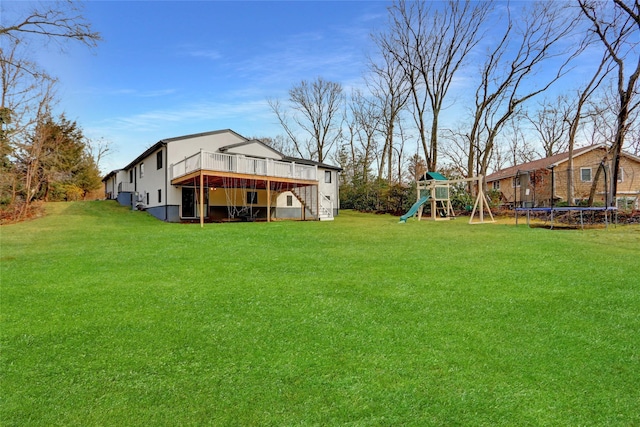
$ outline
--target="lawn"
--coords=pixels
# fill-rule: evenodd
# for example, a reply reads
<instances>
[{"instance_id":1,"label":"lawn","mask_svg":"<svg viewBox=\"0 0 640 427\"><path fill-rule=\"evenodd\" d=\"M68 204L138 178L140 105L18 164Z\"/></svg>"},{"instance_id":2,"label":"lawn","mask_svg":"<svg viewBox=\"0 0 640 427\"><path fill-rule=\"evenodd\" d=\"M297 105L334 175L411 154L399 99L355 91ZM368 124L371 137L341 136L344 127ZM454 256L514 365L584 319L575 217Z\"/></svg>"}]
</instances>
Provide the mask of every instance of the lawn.
<instances>
[{"instance_id":1,"label":"lawn","mask_svg":"<svg viewBox=\"0 0 640 427\"><path fill-rule=\"evenodd\" d=\"M387 426L640 425L640 225L593 230L549 230L502 224L468 225L465 219L444 222L410 221L401 225L395 217L343 212L332 222L280 222L192 225L164 223L111 202L50 203L46 218L1 228L0 333L0 423L4 426L253 426Z\"/></svg>"}]
</instances>

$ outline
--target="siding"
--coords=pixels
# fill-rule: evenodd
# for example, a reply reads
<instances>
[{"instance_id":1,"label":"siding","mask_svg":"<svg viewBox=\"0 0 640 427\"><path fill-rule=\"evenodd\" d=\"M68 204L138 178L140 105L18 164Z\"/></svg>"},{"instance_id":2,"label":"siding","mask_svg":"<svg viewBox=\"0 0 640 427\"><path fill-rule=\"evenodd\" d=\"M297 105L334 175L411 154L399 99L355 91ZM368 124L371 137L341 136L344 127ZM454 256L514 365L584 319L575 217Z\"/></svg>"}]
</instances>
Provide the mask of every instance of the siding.
<instances>
[{"instance_id":1,"label":"siding","mask_svg":"<svg viewBox=\"0 0 640 427\"><path fill-rule=\"evenodd\" d=\"M573 170L569 173L567 161L561 161L554 168L552 177L551 170L545 167L529 171L522 171L521 187L513 188L513 176L499 180L503 201L510 204L516 200L519 206L520 202L535 201L536 206L549 206L551 202L551 181L553 177L554 185L553 194L557 201L575 204L577 200L588 199L596 173L605 154L605 148L597 148L578 155L573 160ZM618 197L626 195L640 195L640 161L636 161L633 157L621 156L620 164L622 171L622 180L618 182ZM605 203L605 184L604 177L602 173L597 184L594 200L597 203ZM574 200L567 200L567 182L570 173L573 181L573 193ZM584 167L591 170L591 181L583 181L581 171ZM491 190L494 181L488 180L487 185ZM612 176L607 168L607 183ZM527 180L528 175L531 179Z\"/></svg>"}]
</instances>

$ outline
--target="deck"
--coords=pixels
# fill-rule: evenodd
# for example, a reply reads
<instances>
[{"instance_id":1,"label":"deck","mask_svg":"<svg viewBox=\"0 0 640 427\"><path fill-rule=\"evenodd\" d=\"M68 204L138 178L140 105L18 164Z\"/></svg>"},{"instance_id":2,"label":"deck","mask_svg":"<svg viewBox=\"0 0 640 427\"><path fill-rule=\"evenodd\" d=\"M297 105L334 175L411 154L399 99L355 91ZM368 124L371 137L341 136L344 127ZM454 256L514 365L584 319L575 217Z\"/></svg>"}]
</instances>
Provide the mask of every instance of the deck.
<instances>
[{"instance_id":1,"label":"deck","mask_svg":"<svg viewBox=\"0 0 640 427\"><path fill-rule=\"evenodd\" d=\"M171 166L171 185L179 185L190 181L201 173L208 176L227 178L254 179L294 184L311 185L318 183L318 167L299 163L252 157L215 152L201 151Z\"/></svg>"}]
</instances>

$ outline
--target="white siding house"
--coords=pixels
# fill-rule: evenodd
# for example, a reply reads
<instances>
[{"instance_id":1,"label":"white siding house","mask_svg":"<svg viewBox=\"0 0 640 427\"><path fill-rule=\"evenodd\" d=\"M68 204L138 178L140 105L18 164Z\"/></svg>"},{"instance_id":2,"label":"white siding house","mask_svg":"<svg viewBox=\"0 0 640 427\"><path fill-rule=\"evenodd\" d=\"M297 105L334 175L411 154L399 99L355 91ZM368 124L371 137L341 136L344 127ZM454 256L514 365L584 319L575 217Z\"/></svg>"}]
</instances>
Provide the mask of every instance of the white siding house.
<instances>
[{"instance_id":1,"label":"white siding house","mask_svg":"<svg viewBox=\"0 0 640 427\"><path fill-rule=\"evenodd\" d=\"M327 220L337 215L339 206L338 175L341 168L313 161L288 157L258 140L249 140L230 130L216 131L161 140L148 149L122 169L111 172L103 179L106 197L136 209L144 209L161 220L175 222L199 220L201 213L206 221L298 219Z\"/></svg>"}]
</instances>

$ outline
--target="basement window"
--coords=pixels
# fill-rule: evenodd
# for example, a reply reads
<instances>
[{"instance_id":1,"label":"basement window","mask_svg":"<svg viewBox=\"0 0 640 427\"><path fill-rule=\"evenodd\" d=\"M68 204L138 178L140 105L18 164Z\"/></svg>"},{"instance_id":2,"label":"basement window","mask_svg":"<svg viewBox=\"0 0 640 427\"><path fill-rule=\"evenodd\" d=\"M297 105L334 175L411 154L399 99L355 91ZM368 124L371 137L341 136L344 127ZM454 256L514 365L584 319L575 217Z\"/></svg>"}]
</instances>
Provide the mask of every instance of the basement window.
<instances>
[{"instance_id":1,"label":"basement window","mask_svg":"<svg viewBox=\"0 0 640 427\"><path fill-rule=\"evenodd\" d=\"M257 192L253 191L247 191L246 196L247 196L246 203L249 204L257 204L258 202Z\"/></svg>"}]
</instances>

